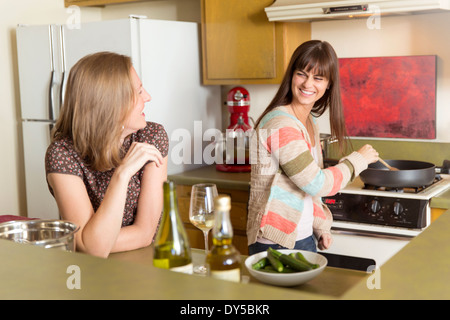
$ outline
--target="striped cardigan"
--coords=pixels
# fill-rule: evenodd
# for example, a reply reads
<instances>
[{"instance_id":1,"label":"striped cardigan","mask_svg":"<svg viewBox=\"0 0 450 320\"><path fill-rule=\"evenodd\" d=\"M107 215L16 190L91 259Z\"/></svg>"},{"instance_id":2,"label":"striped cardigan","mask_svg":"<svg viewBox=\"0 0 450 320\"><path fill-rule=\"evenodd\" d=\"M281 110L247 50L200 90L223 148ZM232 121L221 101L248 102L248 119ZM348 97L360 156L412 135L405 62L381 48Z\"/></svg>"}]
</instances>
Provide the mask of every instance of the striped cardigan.
<instances>
[{"instance_id":1,"label":"striped cardigan","mask_svg":"<svg viewBox=\"0 0 450 320\"><path fill-rule=\"evenodd\" d=\"M324 232L329 234L332 222L332 216L330 210L321 202L321 197L334 195L367 168L368 164L364 157L358 152L354 152L341 160L337 166L324 169L322 155L318 155L320 166L315 162L311 154L311 140L306 129L303 124L287 111L286 107L277 107L266 115L261 121L251 141L251 182L248 212L247 234L249 245L256 242L257 237L261 236L284 247L293 248L296 241L296 228L302 214L304 198L306 194L312 195L314 211L313 232L318 240ZM320 142L318 127L314 125L315 142Z\"/></svg>"}]
</instances>

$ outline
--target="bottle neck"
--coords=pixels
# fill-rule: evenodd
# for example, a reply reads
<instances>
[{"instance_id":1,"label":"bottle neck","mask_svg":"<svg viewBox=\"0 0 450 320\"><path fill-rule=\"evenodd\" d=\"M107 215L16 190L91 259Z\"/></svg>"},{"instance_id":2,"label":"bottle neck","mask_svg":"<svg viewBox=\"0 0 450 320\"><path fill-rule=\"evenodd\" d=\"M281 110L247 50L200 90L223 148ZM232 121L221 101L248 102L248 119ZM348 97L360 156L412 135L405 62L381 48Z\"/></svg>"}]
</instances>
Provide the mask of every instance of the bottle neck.
<instances>
[{"instance_id":1,"label":"bottle neck","mask_svg":"<svg viewBox=\"0 0 450 320\"><path fill-rule=\"evenodd\" d=\"M216 210L215 215L216 215L215 219L215 223L213 229L213 244L217 246L223 246L232 244L233 232L232 226L231 224L229 211Z\"/></svg>"},{"instance_id":2,"label":"bottle neck","mask_svg":"<svg viewBox=\"0 0 450 320\"><path fill-rule=\"evenodd\" d=\"M170 212L168 211L173 210L177 211L178 209L178 205L176 199L177 199L176 194L175 184L172 182L165 182L163 186L164 202L163 201L164 206L163 208L164 212Z\"/></svg>"},{"instance_id":3,"label":"bottle neck","mask_svg":"<svg viewBox=\"0 0 450 320\"><path fill-rule=\"evenodd\" d=\"M177 242L181 240L178 228L181 223L178 212L178 206L175 185L172 181L166 181L163 186L164 194L164 205L163 209L162 224L166 227L162 229L162 233L171 231L174 243L179 243Z\"/></svg>"}]
</instances>

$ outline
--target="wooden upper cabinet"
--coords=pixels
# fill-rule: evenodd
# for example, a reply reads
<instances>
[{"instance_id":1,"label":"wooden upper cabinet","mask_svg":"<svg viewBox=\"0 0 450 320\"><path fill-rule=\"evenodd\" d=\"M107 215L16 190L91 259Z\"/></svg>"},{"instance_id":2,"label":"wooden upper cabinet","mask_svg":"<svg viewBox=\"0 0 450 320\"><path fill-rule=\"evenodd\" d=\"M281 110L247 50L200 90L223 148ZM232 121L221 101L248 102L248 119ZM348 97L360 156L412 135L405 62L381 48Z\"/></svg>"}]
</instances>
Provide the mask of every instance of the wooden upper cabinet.
<instances>
[{"instance_id":1,"label":"wooden upper cabinet","mask_svg":"<svg viewBox=\"0 0 450 320\"><path fill-rule=\"evenodd\" d=\"M102 6L110 4L126 3L139 2L150 1L148 0L64 0L65 4L65 7L68 7L72 5L83 6Z\"/></svg>"},{"instance_id":2,"label":"wooden upper cabinet","mask_svg":"<svg viewBox=\"0 0 450 320\"><path fill-rule=\"evenodd\" d=\"M202 0L202 39L203 61L203 83L207 85L246 84L275 84L280 83L292 53L299 44L310 39L311 35L310 23L281 23L269 22L264 9L272 4L274 0Z\"/></svg>"}]
</instances>

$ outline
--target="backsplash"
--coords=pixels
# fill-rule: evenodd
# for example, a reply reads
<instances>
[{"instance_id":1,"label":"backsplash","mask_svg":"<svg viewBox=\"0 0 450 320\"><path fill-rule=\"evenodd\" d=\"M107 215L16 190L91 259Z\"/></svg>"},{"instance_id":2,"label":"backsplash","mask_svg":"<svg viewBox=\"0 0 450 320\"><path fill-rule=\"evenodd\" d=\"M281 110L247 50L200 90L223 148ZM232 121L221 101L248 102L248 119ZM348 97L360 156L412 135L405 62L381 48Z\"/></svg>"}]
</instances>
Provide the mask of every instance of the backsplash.
<instances>
[{"instance_id":1,"label":"backsplash","mask_svg":"<svg viewBox=\"0 0 450 320\"><path fill-rule=\"evenodd\" d=\"M444 160L450 160L450 143L421 142L411 141L385 140L375 140L355 139L351 139L353 150L357 150L366 144L372 145L379 153L381 158L388 160L409 160L429 162L434 164L437 166L442 166ZM329 150L330 158L335 159L341 158L338 151L337 146L332 144Z\"/></svg>"}]
</instances>

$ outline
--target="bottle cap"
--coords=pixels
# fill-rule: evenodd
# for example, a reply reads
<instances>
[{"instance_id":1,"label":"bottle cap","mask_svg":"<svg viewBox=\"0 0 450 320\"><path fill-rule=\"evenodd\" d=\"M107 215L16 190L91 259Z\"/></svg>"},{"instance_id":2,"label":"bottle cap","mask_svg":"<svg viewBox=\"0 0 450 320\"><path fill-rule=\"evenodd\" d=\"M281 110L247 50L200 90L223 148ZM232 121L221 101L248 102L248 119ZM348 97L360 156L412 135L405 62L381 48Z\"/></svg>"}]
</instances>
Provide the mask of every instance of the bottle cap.
<instances>
[{"instance_id":1,"label":"bottle cap","mask_svg":"<svg viewBox=\"0 0 450 320\"><path fill-rule=\"evenodd\" d=\"M230 196L226 195L218 195L214 200L214 206L215 210L225 211L229 211L231 208L231 200Z\"/></svg>"}]
</instances>

